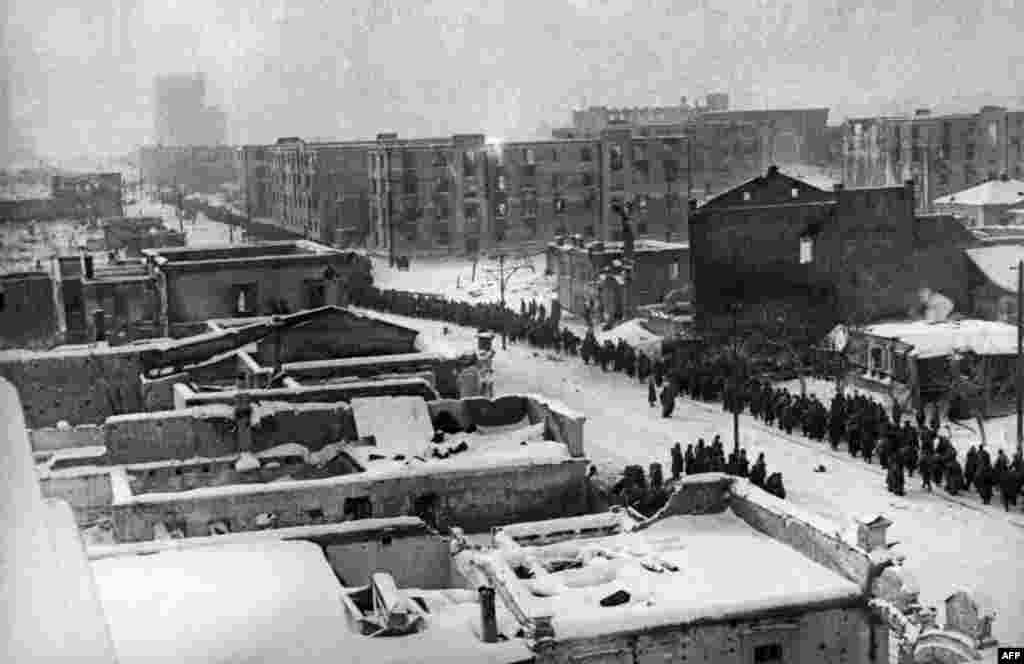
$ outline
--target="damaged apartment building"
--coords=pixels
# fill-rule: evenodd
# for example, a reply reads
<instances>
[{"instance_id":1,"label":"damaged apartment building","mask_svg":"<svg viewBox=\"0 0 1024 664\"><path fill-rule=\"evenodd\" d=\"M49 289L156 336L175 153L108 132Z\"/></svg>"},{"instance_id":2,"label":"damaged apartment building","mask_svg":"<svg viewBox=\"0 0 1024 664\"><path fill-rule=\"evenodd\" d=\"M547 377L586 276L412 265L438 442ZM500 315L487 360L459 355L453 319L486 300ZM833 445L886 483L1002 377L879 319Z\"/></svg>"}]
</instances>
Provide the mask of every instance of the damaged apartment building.
<instances>
[{"instance_id":1,"label":"damaged apartment building","mask_svg":"<svg viewBox=\"0 0 1024 664\"><path fill-rule=\"evenodd\" d=\"M37 477L40 472L14 389L0 380L0 414L13 425L0 455L4 558L19 562L0 571L12 608L10 655L17 660L55 656L72 646L79 661L112 662L267 660L306 662L346 661L402 664L465 661L511 664L568 662L613 663L701 660L732 663L926 661L940 650L949 662L971 662L990 636L993 616L979 612L963 592L946 600L946 625L938 625L936 610L920 606L918 592L902 570L902 555L885 540L889 521L878 515L862 518L856 538L738 479L712 473L686 478L659 513L647 518L628 508L548 520L545 515L508 514L487 536L466 535L489 526L476 505L455 516L469 519L468 528L429 526L432 515L390 515L376 505L352 504L354 514L373 517L338 521L334 503L347 494L338 484L344 478L281 480L299 450L270 447L262 473L279 475L279 481L181 490L157 465L132 467L129 487L159 507L151 513L165 520L190 499L200 514L215 499L238 514L252 513L251 526L232 529L221 521L185 537L123 542L82 537L66 501L43 497ZM463 480L439 461L435 473L446 480L444 505L482 501L485 515L504 490L487 483L487 464L475 464L476 487L453 499ZM398 470L402 499L423 488L423 474ZM317 509L309 486L335 486ZM268 497L290 489L295 492L268 511ZM299 524L294 515L315 509L324 513ZM478 408L484 401L467 400L457 410ZM755 554L761 566L744 564ZM84 477L97 469L77 467ZM729 555L743 551L739 565Z\"/></svg>"},{"instance_id":2,"label":"damaged apartment building","mask_svg":"<svg viewBox=\"0 0 1024 664\"><path fill-rule=\"evenodd\" d=\"M899 185L908 180L913 181L917 211L933 212L935 200L1001 177L1024 179L1024 112L996 106L985 106L976 113L934 114L928 109L919 109L911 116L899 116L850 119L843 123L842 141L843 181L851 187L877 187Z\"/></svg>"},{"instance_id":3,"label":"damaged apartment building","mask_svg":"<svg viewBox=\"0 0 1024 664\"><path fill-rule=\"evenodd\" d=\"M351 293L371 283L369 260L360 253L336 250L303 240L235 246L192 248L169 246L151 250L131 225L112 223L106 231L108 246L117 247L122 256L88 253L58 257L52 269L23 278L3 277L5 298L18 307L35 307L39 315L33 320L16 313L27 309L0 307L0 318L11 323L0 331L0 340L7 346L46 347L63 343L87 343L100 340L116 345L140 339L186 334L209 319L269 315L329 305L347 305Z\"/></svg>"}]
</instances>

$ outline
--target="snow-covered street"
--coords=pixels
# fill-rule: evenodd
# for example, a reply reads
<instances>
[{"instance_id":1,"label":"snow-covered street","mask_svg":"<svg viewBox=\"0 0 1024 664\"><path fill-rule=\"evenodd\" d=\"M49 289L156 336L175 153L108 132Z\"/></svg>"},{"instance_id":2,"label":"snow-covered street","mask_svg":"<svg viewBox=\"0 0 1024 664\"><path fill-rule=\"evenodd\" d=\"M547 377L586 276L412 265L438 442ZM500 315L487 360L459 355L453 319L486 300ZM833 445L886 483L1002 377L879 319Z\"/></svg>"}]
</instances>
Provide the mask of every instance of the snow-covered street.
<instances>
[{"instance_id":1,"label":"snow-covered street","mask_svg":"<svg viewBox=\"0 0 1024 664\"><path fill-rule=\"evenodd\" d=\"M788 436L745 415L741 417L741 440L751 458L764 451L769 470L783 472L788 500L849 528L857 515L880 512L895 522L888 534L906 556L908 569L918 577L925 605L941 606L947 593L962 588L990 597L998 612L994 634L1004 643L1024 643L1024 598L1014 592L1024 578L1024 516L1019 507L1008 515L998 505L984 506L973 496L948 497L941 489L931 494L921 491L918 477L908 478L908 494L901 498L886 492L883 469L852 458L842 449L835 454L825 445L795 435ZM585 366L579 358L561 357L523 345L510 345L507 351L499 351L495 360L496 393L535 392L559 400L587 417L585 432L587 454L604 474L619 474L625 464L669 463L669 447L677 441L685 445L720 434L728 447L732 441L732 418L719 405L680 399L672 419L662 419L658 409L648 407L645 387L620 373L604 373L596 366ZM392 316L396 321L419 328L430 338L442 337L443 323ZM448 342L473 343L474 330L449 325ZM737 565L757 564L753 561L736 560ZM826 472L814 472L822 464Z\"/></svg>"}]
</instances>

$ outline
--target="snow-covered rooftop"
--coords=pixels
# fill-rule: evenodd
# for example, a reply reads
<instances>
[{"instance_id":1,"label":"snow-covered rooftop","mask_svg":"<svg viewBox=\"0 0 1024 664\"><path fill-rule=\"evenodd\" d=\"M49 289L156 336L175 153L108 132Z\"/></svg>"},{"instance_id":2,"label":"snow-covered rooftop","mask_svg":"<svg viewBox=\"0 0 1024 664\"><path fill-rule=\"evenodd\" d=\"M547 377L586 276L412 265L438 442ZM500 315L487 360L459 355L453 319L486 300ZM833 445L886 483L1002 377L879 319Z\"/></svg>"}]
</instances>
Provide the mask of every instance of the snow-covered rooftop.
<instances>
[{"instance_id":1,"label":"snow-covered rooftop","mask_svg":"<svg viewBox=\"0 0 1024 664\"><path fill-rule=\"evenodd\" d=\"M426 630L406 637L376 638L361 635L351 628L341 596L344 592L318 545L308 542L253 541L244 543L164 552L151 555L104 558L91 563L120 664L167 662L177 664L244 662L348 662L364 664L450 662L492 662L502 664L528 659L531 653L520 638L496 644L484 644L474 631L480 612L473 592L405 590L407 594L423 597L431 611Z\"/></svg>"},{"instance_id":2,"label":"snow-covered rooftop","mask_svg":"<svg viewBox=\"0 0 1024 664\"><path fill-rule=\"evenodd\" d=\"M897 339L913 346L910 356L920 359L925 359L950 355L956 352L971 351L979 355L1014 355L1017 351L1017 327L1008 324L992 321L966 319L962 320L935 322L917 321L881 323L865 327L866 334L886 338Z\"/></svg>"},{"instance_id":3,"label":"snow-covered rooftop","mask_svg":"<svg viewBox=\"0 0 1024 664\"><path fill-rule=\"evenodd\" d=\"M1024 202L1024 182L1013 179L1002 180L994 179L964 190L935 199L933 203L941 205L946 204L977 206L1002 205L1016 205Z\"/></svg>"},{"instance_id":4,"label":"snow-covered rooftop","mask_svg":"<svg viewBox=\"0 0 1024 664\"><path fill-rule=\"evenodd\" d=\"M673 516L657 522L647 529L608 537L578 540L537 547L522 547L519 552L538 560L576 558L583 560L584 566L513 582L523 590L516 595L527 598L529 615L550 615L557 639L581 639L609 633L637 631L667 625L678 625L704 619L723 619L759 611L802 606L815 603L853 601L862 595L859 586L807 558L788 546L755 530L730 510L719 514ZM599 601L621 589L629 594L628 602L604 608Z\"/></svg>"},{"instance_id":5,"label":"snow-covered rooftop","mask_svg":"<svg viewBox=\"0 0 1024 664\"><path fill-rule=\"evenodd\" d=\"M167 662L177 664L257 661L336 662L350 655L345 615L340 595L342 590L318 545L307 542L269 542L97 560L91 563L120 664Z\"/></svg>"},{"instance_id":6,"label":"snow-covered rooftop","mask_svg":"<svg viewBox=\"0 0 1024 664\"><path fill-rule=\"evenodd\" d=\"M1011 293L1017 293L1018 277L1016 269L1020 261L1024 260L1024 247L1017 245L998 245L970 249L966 250L967 256L985 275L994 285Z\"/></svg>"}]
</instances>

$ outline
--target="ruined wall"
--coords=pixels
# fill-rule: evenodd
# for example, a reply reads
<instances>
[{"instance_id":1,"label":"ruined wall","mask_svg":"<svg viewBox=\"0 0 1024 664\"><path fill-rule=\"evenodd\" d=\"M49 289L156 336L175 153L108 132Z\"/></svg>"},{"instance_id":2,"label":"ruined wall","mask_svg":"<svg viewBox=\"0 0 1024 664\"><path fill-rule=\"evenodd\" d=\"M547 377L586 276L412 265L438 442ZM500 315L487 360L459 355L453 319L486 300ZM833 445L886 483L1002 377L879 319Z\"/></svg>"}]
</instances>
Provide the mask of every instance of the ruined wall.
<instances>
[{"instance_id":1,"label":"ruined wall","mask_svg":"<svg viewBox=\"0 0 1024 664\"><path fill-rule=\"evenodd\" d=\"M56 472L40 478L40 488L44 498L57 498L67 503L71 508L77 523L81 525L110 514L110 507L113 501L113 490L109 472L79 472L69 470Z\"/></svg>"},{"instance_id":2,"label":"ruined wall","mask_svg":"<svg viewBox=\"0 0 1024 664\"><path fill-rule=\"evenodd\" d=\"M387 571L392 575L399 588L445 589L451 587L451 559L448 541L435 535L392 536L385 534L374 539L340 544L328 544L324 547L328 561L344 585L351 587L367 584L374 572Z\"/></svg>"},{"instance_id":3,"label":"ruined wall","mask_svg":"<svg viewBox=\"0 0 1024 664\"><path fill-rule=\"evenodd\" d=\"M420 378L404 377L400 379L388 380L340 382L323 385L305 385L295 388L251 389L246 391L253 401L272 401L296 403L325 403L346 402L358 397L391 396L420 396L427 400L436 399L437 393L428 382ZM175 405L177 409L197 406L217 404L233 404L235 397L235 389L219 392L197 393L180 383L174 386L175 396Z\"/></svg>"},{"instance_id":4,"label":"ruined wall","mask_svg":"<svg viewBox=\"0 0 1024 664\"><path fill-rule=\"evenodd\" d=\"M0 278L0 348L26 347L43 349L60 342L61 332L61 316L57 309L53 279L44 273L6 275Z\"/></svg>"},{"instance_id":5,"label":"ruined wall","mask_svg":"<svg viewBox=\"0 0 1024 664\"><path fill-rule=\"evenodd\" d=\"M418 331L342 311L329 314L298 327L285 330L281 335L281 361L286 363L316 361L337 358L389 355L416 352L415 342ZM271 336L259 341L254 357L265 366L272 366L274 359L274 341Z\"/></svg>"},{"instance_id":6,"label":"ruined wall","mask_svg":"<svg viewBox=\"0 0 1024 664\"><path fill-rule=\"evenodd\" d=\"M186 498L174 496L169 500L142 496L113 507L115 528L120 541L129 542L152 539L154 523L171 521L184 525L186 537L207 535L210 521L225 520L233 532L253 529L256 516L266 512L276 513L280 527L303 525L319 521L338 522L346 520L346 499L370 497L373 518L413 515L416 498L436 496L438 526L443 528L457 524L468 532L482 532L497 525L581 514L586 510L585 481L587 461L573 460L555 464L533 465L465 472L423 474L386 478L355 475L291 483L219 487L191 492Z\"/></svg>"},{"instance_id":7,"label":"ruined wall","mask_svg":"<svg viewBox=\"0 0 1024 664\"><path fill-rule=\"evenodd\" d=\"M21 396L27 424L31 429L52 426L62 420L74 424L97 423L114 414L141 411L143 407L139 378L142 368L139 358L140 347L109 348L97 346L88 348L39 353L27 351L0 352L0 374L13 384Z\"/></svg>"},{"instance_id":8,"label":"ruined wall","mask_svg":"<svg viewBox=\"0 0 1024 664\"><path fill-rule=\"evenodd\" d=\"M867 552L846 542L838 532L827 532L826 526L836 527L812 516L795 514L793 506L762 491L745 480L733 479L733 487L728 503L733 512L755 529L795 549L808 558L861 586L866 592L871 565Z\"/></svg>"},{"instance_id":9,"label":"ruined wall","mask_svg":"<svg viewBox=\"0 0 1024 664\"><path fill-rule=\"evenodd\" d=\"M767 619L738 620L728 623L710 623L669 627L639 634L613 635L584 640L540 643L537 647L536 664L570 664L584 661L588 664L651 664L655 662L714 662L718 664L748 664L755 661L755 649L776 644L782 647L781 661L805 664L864 664L889 661L882 647L872 659L867 610L854 608L834 608L821 610L796 610Z\"/></svg>"},{"instance_id":10,"label":"ruined wall","mask_svg":"<svg viewBox=\"0 0 1024 664\"><path fill-rule=\"evenodd\" d=\"M233 406L216 404L178 410L147 413L138 413L108 418L104 425L104 438L108 451L110 464L126 464L197 457L211 458L233 455L239 452ZM300 404L264 403L254 407L252 421L252 451L258 452L281 444L297 442L314 451L329 443L356 439L356 430L350 407L343 403L312 403Z\"/></svg>"},{"instance_id":11,"label":"ruined wall","mask_svg":"<svg viewBox=\"0 0 1024 664\"><path fill-rule=\"evenodd\" d=\"M290 375L301 381L308 378L321 380L350 377L371 378L380 378L389 373L405 374L410 377L421 372L432 372L435 388L442 397L456 398L459 394L457 377L462 370L476 362L474 355L451 358L439 354L425 353L409 353L403 355L356 358L287 364L282 368Z\"/></svg>"},{"instance_id":12,"label":"ruined wall","mask_svg":"<svg viewBox=\"0 0 1024 664\"><path fill-rule=\"evenodd\" d=\"M82 298L85 317L85 329L86 339L91 341L96 339L96 331L92 313L97 309L103 309L107 338L114 340L126 337L142 323L156 324L158 317L158 302L157 293L150 278L146 277L91 281L82 281Z\"/></svg>"},{"instance_id":13,"label":"ruined wall","mask_svg":"<svg viewBox=\"0 0 1024 664\"><path fill-rule=\"evenodd\" d=\"M29 438L34 452L54 451L69 448L99 446L104 445L104 436L103 427L99 425L87 424L64 430L53 427L47 427L29 430Z\"/></svg>"}]
</instances>

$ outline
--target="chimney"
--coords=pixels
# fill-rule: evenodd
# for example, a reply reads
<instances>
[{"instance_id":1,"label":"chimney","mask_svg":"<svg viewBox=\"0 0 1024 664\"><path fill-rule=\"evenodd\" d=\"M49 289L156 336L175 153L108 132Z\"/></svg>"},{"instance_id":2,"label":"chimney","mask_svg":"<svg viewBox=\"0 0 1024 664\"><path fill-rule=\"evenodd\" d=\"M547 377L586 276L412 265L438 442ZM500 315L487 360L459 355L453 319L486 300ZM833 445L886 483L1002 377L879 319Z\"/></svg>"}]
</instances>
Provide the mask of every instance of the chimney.
<instances>
[{"instance_id":1,"label":"chimney","mask_svg":"<svg viewBox=\"0 0 1024 664\"><path fill-rule=\"evenodd\" d=\"M95 341L101 342L106 340L105 319L105 312L102 308L93 310L92 315L93 323L95 331Z\"/></svg>"},{"instance_id":2,"label":"chimney","mask_svg":"<svg viewBox=\"0 0 1024 664\"><path fill-rule=\"evenodd\" d=\"M84 269L83 267L84 274L86 279L90 280L94 279L94 261L93 256L84 253L83 257Z\"/></svg>"},{"instance_id":3,"label":"chimney","mask_svg":"<svg viewBox=\"0 0 1024 664\"><path fill-rule=\"evenodd\" d=\"M237 392L235 396L235 415L237 436L238 452L243 453L252 451L252 439L251 420L252 408L249 395L244 392Z\"/></svg>"},{"instance_id":4,"label":"chimney","mask_svg":"<svg viewBox=\"0 0 1024 664\"><path fill-rule=\"evenodd\" d=\"M481 610L481 614L482 640L486 643L496 643L498 640L498 635L495 602L495 590L489 587L481 586L478 591Z\"/></svg>"},{"instance_id":5,"label":"chimney","mask_svg":"<svg viewBox=\"0 0 1024 664\"><path fill-rule=\"evenodd\" d=\"M858 519L857 536L858 546L869 552L879 548L886 548L886 532L888 527L893 523L880 514L873 514Z\"/></svg>"}]
</instances>

